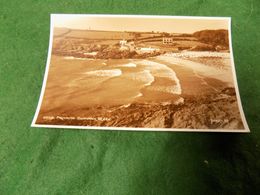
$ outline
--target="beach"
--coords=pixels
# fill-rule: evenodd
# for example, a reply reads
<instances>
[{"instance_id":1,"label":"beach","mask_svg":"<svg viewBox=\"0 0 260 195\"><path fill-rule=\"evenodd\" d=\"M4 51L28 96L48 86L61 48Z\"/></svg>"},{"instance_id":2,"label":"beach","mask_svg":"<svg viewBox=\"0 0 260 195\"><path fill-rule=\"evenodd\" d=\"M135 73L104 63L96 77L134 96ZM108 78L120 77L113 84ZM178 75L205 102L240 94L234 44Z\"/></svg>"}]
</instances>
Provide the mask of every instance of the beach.
<instances>
[{"instance_id":1,"label":"beach","mask_svg":"<svg viewBox=\"0 0 260 195\"><path fill-rule=\"evenodd\" d=\"M186 56L179 56L167 54L144 59L103 59L77 58L70 56L52 56L48 79L40 113L37 122L41 124L76 125L91 126L124 127L157 128L179 128L216 129L220 128L235 129L242 129L243 127L240 117L232 78L232 73L227 55L214 57L218 58L218 63L208 63L204 64L199 62L193 51L192 55L188 53ZM212 58L206 59L202 58L209 61ZM219 63L222 58L223 63ZM203 54L199 53L199 55L209 55Z\"/></svg>"}]
</instances>

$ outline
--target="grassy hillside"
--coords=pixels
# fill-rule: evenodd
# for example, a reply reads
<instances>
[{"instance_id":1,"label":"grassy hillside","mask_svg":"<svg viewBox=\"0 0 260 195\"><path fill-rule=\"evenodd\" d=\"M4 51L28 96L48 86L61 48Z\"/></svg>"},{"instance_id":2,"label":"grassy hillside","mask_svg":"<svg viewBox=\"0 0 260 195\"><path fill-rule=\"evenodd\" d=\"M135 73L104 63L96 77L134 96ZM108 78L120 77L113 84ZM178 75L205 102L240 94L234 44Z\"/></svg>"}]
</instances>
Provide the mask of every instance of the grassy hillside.
<instances>
[{"instance_id":1,"label":"grassy hillside","mask_svg":"<svg viewBox=\"0 0 260 195\"><path fill-rule=\"evenodd\" d=\"M147 47L154 47L160 49L161 53L186 50L199 51L214 51L227 50L229 49L228 42L228 30L204 30L196 32L192 34L178 34L162 32L141 32L119 31L111 31L89 30L83 30L63 28L54 28L53 52L58 55L71 55L80 57L84 57L86 52L98 52L97 58L117 57L115 58L128 57L140 57L128 51L119 51L120 49L119 41L123 39L134 42L136 48ZM173 42L169 44L162 44L163 37L172 37ZM160 53L157 53L158 56Z\"/></svg>"},{"instance_id":2,"label":"grassy hillside","mask_svg":"<svg viewBox=\"0 0 260 195\"><path fill-rule=\"evenodd\" d=\"M58 28L54 28L54 36L59 36L64 35L64 38L69 38L88 39L92 39L99 40L110 39L114 40L115 38L116 40L123 39L132 39L134 38L134 34L130 32L113 31L109 31L91 30L82 30L74 29Z\"/></svg>"}]
</instances>

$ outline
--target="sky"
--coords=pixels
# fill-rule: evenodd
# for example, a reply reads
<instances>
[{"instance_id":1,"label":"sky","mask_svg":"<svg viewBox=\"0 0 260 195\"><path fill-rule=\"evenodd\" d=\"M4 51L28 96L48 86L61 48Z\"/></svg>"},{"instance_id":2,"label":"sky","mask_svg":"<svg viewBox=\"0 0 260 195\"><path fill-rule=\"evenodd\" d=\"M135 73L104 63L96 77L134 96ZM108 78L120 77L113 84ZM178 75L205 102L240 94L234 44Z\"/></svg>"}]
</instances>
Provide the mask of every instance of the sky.
<instances>
[{"instance_id":1,"label":"sky","mask_svg":"<svg viewBox=\"0 0 260 195\"><path fill-rule=\"evenodd\" d=\"M184 18L156 17L124 16L119 17L114 15L107 16L75 15L53 15L52 17L53 27L64 27L74 29L104 30L111 31L137 31L144 32L155 31L173 33L192 33L201 30L210 29L208 30L223 29L229 29L229 20L226 18L199 18Z\"/></svg>"}]
</instances>

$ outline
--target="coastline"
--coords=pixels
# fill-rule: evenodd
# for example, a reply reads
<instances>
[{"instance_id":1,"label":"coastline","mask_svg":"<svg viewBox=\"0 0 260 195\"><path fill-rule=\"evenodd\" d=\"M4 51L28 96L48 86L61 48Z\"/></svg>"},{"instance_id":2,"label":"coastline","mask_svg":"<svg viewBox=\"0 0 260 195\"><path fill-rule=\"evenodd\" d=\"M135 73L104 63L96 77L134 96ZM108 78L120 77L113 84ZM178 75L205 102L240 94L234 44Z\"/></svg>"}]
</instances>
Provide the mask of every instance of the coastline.
<instances>
[{"instance_id":1,"label":"coastline","mask_svg":"<svg viewBox=\"0 0 260 195\"><path fill-rule=\"evenodd\" d=\"M174 71L182 89L182 93L173 95L166 93L151 91L152 85L145 86L138 95L134 99L134 101L123 104L102 104L90 106L81 106L71 105L66 108L41 112L37 120L37 124L68 125L87 126L114 127L169 128L211 129L244 129L240 116L234 87L225 79L226 75L217 79L210 74L204 74L208 69L217 71L219 69L211 67L185 59L169 60L169 56L156 56L146 60L148 64L163 64ZM131 60L125 60L132 64L123 68L135 68L137 63ZM156 79L150 84L156 84Z\"/></svg>"}]
</instances>

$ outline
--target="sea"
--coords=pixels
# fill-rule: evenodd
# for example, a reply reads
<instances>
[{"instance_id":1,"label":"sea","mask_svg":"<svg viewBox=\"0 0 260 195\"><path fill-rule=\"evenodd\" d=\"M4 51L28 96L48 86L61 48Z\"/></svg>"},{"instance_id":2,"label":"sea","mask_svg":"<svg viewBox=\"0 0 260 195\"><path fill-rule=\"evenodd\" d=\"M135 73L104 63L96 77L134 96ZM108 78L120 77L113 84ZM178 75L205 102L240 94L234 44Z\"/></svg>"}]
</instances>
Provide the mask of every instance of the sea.
<instances>
[{"instance_id":1,"label":"sea","mask_svg":"<svg viewBox=\"0 0 260 195\"><path fill-rule=\"evenodd\" d=\"M173 69L164 64L156 62L151 59L100 59L78 58L70 56L63 57L59 56L54 56L55 60L52 60L46 90L46 100L61 107L63 103L85 107L102 105L108 106L113 105L120 105L127 106L134 102L145 103L160 103L164 104L174 100L179 101L178 97L182 94L182 90L180 82L176 74Z\"/></svg>"}]
</instances>

